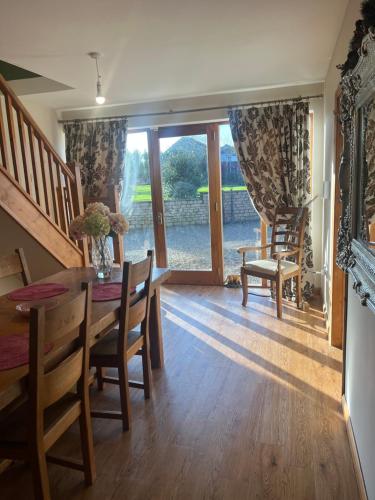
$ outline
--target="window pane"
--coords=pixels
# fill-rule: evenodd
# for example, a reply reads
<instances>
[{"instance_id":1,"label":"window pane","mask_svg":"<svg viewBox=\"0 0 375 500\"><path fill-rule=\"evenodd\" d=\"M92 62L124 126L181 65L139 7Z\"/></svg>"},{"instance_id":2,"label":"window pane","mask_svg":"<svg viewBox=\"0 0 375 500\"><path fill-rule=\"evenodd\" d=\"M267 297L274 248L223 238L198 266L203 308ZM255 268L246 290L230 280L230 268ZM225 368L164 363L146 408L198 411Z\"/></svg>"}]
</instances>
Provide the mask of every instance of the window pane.
<instances>
[{"instance_id":1,"label":"window pane","mask_svg":"<svg viewBox=\"0 0 375 500\"><path fill-rule=\"evenodd\" d=\"M237 253L237 248L243 246L253 246L261 244L260 222L260 218L251 201L240 170L229 125L224 124L219 126L220 134L220 153L221 163L222 185L223 225L224 275L232 274L239 274L242 261L242 256ZM247 260L251 260L260 258L259 253L247 253ZM251 278L251 283L260 283L260 280L256 278Z\"/></svg>"},{"instance_id":2,"label":"window pane","mask_svg":"<svg viewBox=\"0 0 375 500\"><path fill-rule=\"evenodd\" d=\"M122 212L128 220L130 225L129 232L124 235L124 251L126 259L135 262L145 258L147 250L155 248L154 238L151 193L149 163L147 133L145 132L128 133L125 165L123 194L121 200L121 204Z\"/></svg>"},{"instance_id":3,"label":"window pane","mask_svg":"<svg viewBox=\"0 0 375 500\"><path fill-rule=\"evenodd\" d=\"M207 135L195 135L191 136L160 138L160 156L164 209L168 266L177 270L212 270L209 213L208 174L207 163Z\"/></svg>"}]
</instances>

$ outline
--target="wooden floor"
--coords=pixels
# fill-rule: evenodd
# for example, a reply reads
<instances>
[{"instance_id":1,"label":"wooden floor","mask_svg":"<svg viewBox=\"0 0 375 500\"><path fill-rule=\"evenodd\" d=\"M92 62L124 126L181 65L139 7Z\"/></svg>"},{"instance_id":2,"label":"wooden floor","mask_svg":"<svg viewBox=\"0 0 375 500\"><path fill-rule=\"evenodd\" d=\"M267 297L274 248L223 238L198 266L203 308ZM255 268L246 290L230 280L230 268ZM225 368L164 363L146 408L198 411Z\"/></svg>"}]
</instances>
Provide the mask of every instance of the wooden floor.
<instances>
[{"instance_id":1,"label":"wooden floor","mask_svg":"<svg viewBox=\"0 0 375 500\"><path fill-rule=\"evenodd\" d=\"M93 499L97 500L144 499L242 499L355 500L359 498L340 404L341 374L341 352L328 346L321 313L312 309L309 314L296 310L293 305L285 305L283 322L275 319L275 305L270 299L250 296L247 310L241 307L241 291L214 287L169 286L163 289L162 304L165 341L165 368L154 373L154 391L152 401L145 402L141 391L132 388L133 430L122 434L120 421L98 420L93 423L98 476L94 487L84 488L81 473L52 465L48 467L53 499ZM16 465L0 476L0 496L2 500L32 498L30 474L26 465ZM118 407L118 387L107 386L102 394L92 391L92 407ZM79 457L78 429L73 427L56 446L56 451ZM129 364L132 378L141 373L140 360L136 359Z\"/></svg>"}]
</instances>

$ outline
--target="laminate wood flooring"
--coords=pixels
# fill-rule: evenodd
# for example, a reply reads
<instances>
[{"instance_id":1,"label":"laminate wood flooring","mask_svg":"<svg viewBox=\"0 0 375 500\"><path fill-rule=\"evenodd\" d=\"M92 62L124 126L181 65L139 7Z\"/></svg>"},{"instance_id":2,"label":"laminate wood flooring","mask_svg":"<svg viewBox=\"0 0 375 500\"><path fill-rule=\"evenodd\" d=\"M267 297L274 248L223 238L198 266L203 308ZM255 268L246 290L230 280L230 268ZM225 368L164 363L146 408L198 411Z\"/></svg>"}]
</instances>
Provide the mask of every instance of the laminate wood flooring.
<instances>
[{"instance_id":1,"label":"laminate wood flooring","mask_svg":"<svg viewBox=\"0 0 375 500\"><path fill-rule=\"evenodd\" d=\"M359 498L341 406L341 384L342 352L329 346L321 311L311 308L309 313L296 310L294 304L284 303L283 320L277 320L275 303L268 298L250 295L247 309L241 308L241 290L198 286L169 286L162 289L162 308L165 354L165 368L153 372L154 383L152 400L145 402L142 391L131 389L132 415L132 431L122 434L120 421L93 420L97 476L93 487L85 488L81 473L53 465L48 466L53 499L121 500L218 499L355 500ZM31 476L27 466L16 464L0 475L0 496L2 500L31 498ZM118 408L119 387L106 385L102 393L92 388L92 406L96 408ZM55 452L78 457L80 452L78 428L74 425L56 446ZM141 360L137 359L129 364L130 378L141 377Z\"/></svg>"}]
</instances>

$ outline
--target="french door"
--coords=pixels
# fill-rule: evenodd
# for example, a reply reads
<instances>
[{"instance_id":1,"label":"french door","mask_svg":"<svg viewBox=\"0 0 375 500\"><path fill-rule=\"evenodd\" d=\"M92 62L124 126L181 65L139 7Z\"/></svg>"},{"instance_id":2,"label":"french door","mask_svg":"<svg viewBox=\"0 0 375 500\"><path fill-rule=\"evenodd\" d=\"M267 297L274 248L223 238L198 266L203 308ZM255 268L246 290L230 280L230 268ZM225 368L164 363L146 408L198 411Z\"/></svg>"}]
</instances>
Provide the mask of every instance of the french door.
<instances>
[{"instance_id":1,"label":"french door","mask_svg":"<svg viewBox=\"0 0 375 500\"><path fill-rule=\"evenodd\" d=\"M169 267L172 271L171 283L222 285L227 274L239 274L242 259L235 249L242 246L266 244L268 238L266 225L261 221L248 195L238 162L228 122L183 126L166 127L131 131L128 135L123 195L121 208L130 223L130 230L124 237L125 258L134 261L142 260L148 248L155 248L156 264L161 267ZM251 285L264 287L266 283L257 279ZM259 253L248 254L248 260L259 258Z\"/></svg>"},{"instance_id":2,"label":"french door","mask_svg":"<svg viewBox=\"0 0 375 500\"><path fill-rule=\"evenodd\" d=\"M148 141L152 203L156 254L156 264L161 267L168 267L173 271L169 283L190 284L222 284L224 279L223 270L221 185L218 124L199 124L197 125L166 127L148 130Z\"/></svg>"}]
</instances>

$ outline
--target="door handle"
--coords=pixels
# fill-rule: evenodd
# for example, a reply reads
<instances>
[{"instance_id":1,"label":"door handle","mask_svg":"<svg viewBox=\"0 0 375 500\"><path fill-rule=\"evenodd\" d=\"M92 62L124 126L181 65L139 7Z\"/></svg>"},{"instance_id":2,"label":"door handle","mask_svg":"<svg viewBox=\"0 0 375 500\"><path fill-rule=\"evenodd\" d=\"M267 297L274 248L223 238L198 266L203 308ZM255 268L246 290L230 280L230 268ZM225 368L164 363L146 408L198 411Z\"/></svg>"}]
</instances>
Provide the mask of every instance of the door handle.
<instances>
[{"instance_id":1,"label":"door handle","mask_svg":"<svg viewBox=\"0 0 375 500\"><path fill-rule=\"evenodd\" d=\"M162 212L158 212L157 217L157 222L159 225L163 225L163 216Z\"/></svg>"}]
</instances>

